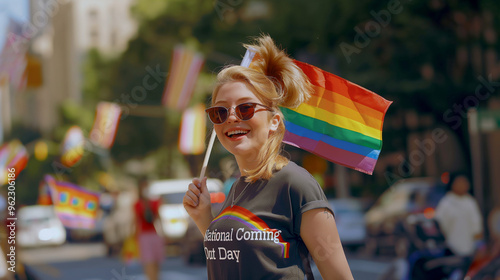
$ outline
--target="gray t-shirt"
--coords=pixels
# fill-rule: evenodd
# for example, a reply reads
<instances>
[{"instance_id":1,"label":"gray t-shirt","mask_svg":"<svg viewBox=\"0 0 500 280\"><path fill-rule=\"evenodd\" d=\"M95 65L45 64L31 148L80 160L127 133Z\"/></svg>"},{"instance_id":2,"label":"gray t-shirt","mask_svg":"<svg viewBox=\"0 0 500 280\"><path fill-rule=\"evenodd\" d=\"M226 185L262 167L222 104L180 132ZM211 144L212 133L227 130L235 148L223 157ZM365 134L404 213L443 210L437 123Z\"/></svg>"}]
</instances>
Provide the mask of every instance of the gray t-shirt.
<instances>
[{"instance_id":1,"label":"gray t-shirt","mask_svg":"<svg viewBox=\"0 0 500 280\"><path fill-rule=\"evenodd\" d=\"M281 170L275 173L270 180L260 180L251 184L244 182L244 176L236 181L230 191L219 215L214 219L205 233L204 248L207 261L208 278L213 280L236 279L304 279L305 273L305 267L309 253L300 235L301 218L303 213L311 209L324 208L331 210L323 191L314 178L304 169L291 162ZM234 194L234 206L231 205L233 201Z\"/></svg>"}]
</instances>

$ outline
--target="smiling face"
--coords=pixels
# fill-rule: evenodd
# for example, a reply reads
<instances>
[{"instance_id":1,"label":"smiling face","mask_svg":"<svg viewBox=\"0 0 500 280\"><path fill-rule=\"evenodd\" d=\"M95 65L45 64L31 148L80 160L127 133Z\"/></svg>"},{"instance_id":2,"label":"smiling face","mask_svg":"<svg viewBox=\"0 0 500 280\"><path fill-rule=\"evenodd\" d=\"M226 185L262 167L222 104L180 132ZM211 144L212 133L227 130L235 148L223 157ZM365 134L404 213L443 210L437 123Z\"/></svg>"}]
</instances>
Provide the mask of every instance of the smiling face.
<instances>
[{"instance_id":1,"label":"smiling face","mask_svg":"<svg viewBox=\"0 0 500 280\"><path fill-rule=\"evenodd\" d=\"M244 163L252 162L260 152L261 149L267 141L270 134L277 129L280 119L279 114L273 114L261 106L257 106L254 115L251 119L244 121L240 120L235 114L234 107L243 103L251 102L263 104L244 82L237 81L226 83L220 87L213 102L213 106L222 106L230 109L229 115L225 123L213 125L219 140L226 149L235 156L240 166L242 165L249 165Z\"/></svg>"}]
</instances>

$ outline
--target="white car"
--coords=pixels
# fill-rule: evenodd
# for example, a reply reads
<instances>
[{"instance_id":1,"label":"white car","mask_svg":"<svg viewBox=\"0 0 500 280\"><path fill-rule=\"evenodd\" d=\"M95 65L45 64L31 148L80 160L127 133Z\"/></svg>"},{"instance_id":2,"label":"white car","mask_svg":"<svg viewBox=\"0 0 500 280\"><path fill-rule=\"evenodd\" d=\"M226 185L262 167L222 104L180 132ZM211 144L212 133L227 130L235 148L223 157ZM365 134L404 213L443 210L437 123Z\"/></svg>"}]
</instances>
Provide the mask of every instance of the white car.
<instances>
[{"instance_id":1,"label":"white car","mask_svg":"<svg viewBox=\"0 0 500 280\"><path fill-rule=\"evenodd\" d=\"M331 199L329 202L335 214L335 219L340 239L343 245L350 247L355 247L364 245L367 236L367 232L362 203L358 200L345 198L347 199Z\"/></svg>"},{"instance_id":2,"label":"white car","mask_svg":"<svg viewBox=\"0 0 500 280\"><path fill-rule=\"evenodd\" d=\"M180 240L184 237L188 228L189 216L182 203L183 198L188 188L188 185L193 181L190 179L172 179L170 180L164 180L152 181L149 186L148 195L151 199L161 199L161 203L159 209L159 214L161 225L161 229L157 230L161 233L170 241ZM211 195L212 200L224 199L223 191L223 182L217 179L207 179L207 187Z\"/></svg>"},{"instance_id":3,"label":"white car","mask_svg":"<svg viewBox=\"0 0 500 280\"><path fill-rule=\"evenodd\" d=\"M17 213L18 223L18 232L16 238L19 245L23 247L32 247L46 245L60 245L66 242L66 230L56 214L53 206L48 206L36 205L34 206L26 206L21 208Z\"/></svg>"}]
</instances>

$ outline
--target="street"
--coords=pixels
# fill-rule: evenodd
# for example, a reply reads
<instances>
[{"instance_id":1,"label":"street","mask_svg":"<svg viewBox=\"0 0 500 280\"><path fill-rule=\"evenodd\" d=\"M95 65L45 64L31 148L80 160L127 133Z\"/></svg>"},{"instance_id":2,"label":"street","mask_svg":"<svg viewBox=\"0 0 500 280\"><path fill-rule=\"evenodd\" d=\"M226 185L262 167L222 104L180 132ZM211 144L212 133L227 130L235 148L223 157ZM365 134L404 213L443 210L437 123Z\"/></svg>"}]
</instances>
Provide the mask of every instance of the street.
<instances>
[{"instance_id":1,"label":"street","mask_svg":"<svg viewBox=\"0 0 500 280\"><path fill-rule=\"evenodd\" d=\"M66 280L146 280L139 263L134 263L127 265L119 258L109 258L105 256L105 249L103 245L99 243L81 244L73 244L69 243L59 247L52 247L25 249L19 253L23 261L40 280L53 280L57 279ZM186 265L184 261L178 257L168 257L162 265L161 279L173 279L177 280L198 279L200 280L207 279L205 266L201 265ZM377 279L388 267L391 261L389 258L382 259L364 258L348 252L347 256L354 278L358 280L369 279ZM312 267L315 275L315 279L322 279L316 267Z\"/></svg>"}]
</instances>

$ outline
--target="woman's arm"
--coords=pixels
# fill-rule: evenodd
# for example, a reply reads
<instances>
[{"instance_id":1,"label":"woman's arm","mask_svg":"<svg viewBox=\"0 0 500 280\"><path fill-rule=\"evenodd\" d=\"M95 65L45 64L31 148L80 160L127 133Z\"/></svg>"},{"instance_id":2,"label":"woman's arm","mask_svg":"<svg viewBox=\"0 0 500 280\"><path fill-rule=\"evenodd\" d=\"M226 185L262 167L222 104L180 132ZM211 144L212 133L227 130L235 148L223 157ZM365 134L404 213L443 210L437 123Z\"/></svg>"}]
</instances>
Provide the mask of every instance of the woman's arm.
<instances>
[{"instance_id":1,"label":"woman's arm","mask_svg":"<svg viewBox=\"0 0 500 280\"><path fill-rule=\"evenodd\" d=\"M353 279L351 271L346 259L336 226L334 217L330 211L325 208L320 208L307 211L302 214L302 218L300 234L313 258L321 274L324 279Z\"/></svg>"},{"instance_id":2,"label":"woman's arm","mask_svg":"<svg viewBox=\"0 0 500 280\"><path fill-rule=\"evenodd\" d=\"M206 183L207 179L206 177L201 181L197 178L193 179L193 183L189 184L188 189L183 199L183 203L184 207L195 223L204 237L206 231L210 224L213 219L211 208L211 204L210 195Z\"/></svg>"}]
</instances>

